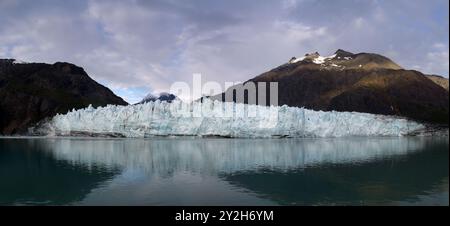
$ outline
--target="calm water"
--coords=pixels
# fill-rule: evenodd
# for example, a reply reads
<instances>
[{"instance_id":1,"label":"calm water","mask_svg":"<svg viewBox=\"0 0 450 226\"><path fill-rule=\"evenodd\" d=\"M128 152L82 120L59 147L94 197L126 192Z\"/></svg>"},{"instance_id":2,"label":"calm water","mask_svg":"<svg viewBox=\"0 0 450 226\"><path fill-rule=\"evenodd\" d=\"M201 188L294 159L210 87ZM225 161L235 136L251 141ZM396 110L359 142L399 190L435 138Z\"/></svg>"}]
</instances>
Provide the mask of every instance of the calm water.
<instances>
[{"instance_id":1,"label":"calm water","mask_svg":"<svg viewBox=\"0 0 450 226\"><path fill-rule=\"evenodd\" d=\"M449 205L449 142L446 138L366 138L336 139L280 139L270 140L174 138L138 139L36 138L0 138L0 205L229 205Z\"/></svg>"}]
</instances>

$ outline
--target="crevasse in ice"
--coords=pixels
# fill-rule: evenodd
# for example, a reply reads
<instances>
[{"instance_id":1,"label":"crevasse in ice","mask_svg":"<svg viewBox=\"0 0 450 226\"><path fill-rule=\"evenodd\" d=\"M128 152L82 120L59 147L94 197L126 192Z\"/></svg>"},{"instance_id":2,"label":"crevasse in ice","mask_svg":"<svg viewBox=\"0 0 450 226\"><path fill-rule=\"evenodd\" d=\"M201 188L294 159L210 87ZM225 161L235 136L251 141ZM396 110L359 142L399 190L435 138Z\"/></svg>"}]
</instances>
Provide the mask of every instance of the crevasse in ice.
<instances>
[{"instance_id":1,"label":"crevasse in ice","mask_svg":"<svg viewBox=\"0 0 450 226\"><path fill-rule=\"evenodd\" d=\"M424 128L421 124L397 117L351 112L332 112L315 111L302 108L283 106L261 106L221 102L205 99L201 102L185 103L178 101L171 103L157 101L137 105L121 106L109 105L105 107L94 108L90 107L78 110L74 110L63 115L57 115L48 122L40 126L39 130L48 135L66 135L81 134L102 135L112 134L127 137L176 136L212 136L258 138L271 137L335 137L358 136L402 136Z\"/></svg>"}]
</instances>

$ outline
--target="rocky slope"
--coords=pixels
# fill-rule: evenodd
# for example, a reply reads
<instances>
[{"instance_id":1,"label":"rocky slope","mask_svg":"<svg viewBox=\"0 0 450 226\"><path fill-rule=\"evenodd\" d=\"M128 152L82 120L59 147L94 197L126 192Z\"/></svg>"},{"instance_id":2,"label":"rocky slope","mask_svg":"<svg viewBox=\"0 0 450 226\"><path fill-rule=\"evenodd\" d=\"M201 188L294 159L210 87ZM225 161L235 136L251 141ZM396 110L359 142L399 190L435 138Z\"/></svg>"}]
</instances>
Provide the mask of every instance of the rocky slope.
<instances>
[{"instance_id":1,"label":"rocky slope","mask_svg":"<svg viewBox=\"0 0 450 226\"><path fill-rule=\"evenodd\" d=\"M441 86L448 91L449 91L449 79L443 77L438 75L427 75L427 79L428 78L437 84Z\"/></svg>"},{"instance_id":2,"label":"rocky slope","mask_svg":"<svg viewBox=\"0 0 450 226\"><path fill-rule=\"evenodd\" d=\"M104 106L108 104L123 105L128 105L123 99L117 96L110 90L91 79L82 68L72 64L59 62L54 64L34 63L20 63L12 59L0 59L0 134L3 135L19 134L25 132L28 127L41 120L59 113L65 113L73 108L77 109L86 107L91 104L94 106Z\"/></svg>"},{"instance_id":3,"label":"rocky slope","mask_svg":"<svg viewBox=\"0 0 450 226\"><path fill-rule=\"evenodd\" d=\"M278 104L299 107L304 107L315 110L335 111L350 111L389 115L396 115L430 123L448 124L449 108L449 96L448 91L428 78L423 74L417 71L404 69L386 57L377 54L367 53L354 54L343 50L338 50L332 56L322 57L318 53L308 54L300 58L293 58L287 63L247 81L248 82L278 82ZM212 98L224 101L225 93ZM225 92L233 92L236 87L232 87ZM241 102L235 98L234 101ZM244 102L248 101L245 97Z\"/></svg>"}]
</instances>

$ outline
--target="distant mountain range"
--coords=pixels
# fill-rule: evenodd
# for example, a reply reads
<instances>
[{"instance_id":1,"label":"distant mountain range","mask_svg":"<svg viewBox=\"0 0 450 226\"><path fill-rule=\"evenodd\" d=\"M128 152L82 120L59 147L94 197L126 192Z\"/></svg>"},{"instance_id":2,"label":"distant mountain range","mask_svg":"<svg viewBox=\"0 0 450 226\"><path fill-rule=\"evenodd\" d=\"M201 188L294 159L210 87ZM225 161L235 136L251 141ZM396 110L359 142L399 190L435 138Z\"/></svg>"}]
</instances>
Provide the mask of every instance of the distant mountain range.
<instances>
[{"instance_id":1,"label":"distant mountain range","mask_svg":"<svg viewBox=\"0 0 450 226\"><path fill-rule=\"evenodd\" d=\"M389 115L396 115L410 118L424 122L448 124L449 110L449 103L448 80L442 77L425 75L417 71L404 69L388 58L377 54L369 53L361 53L355 54L342 50L337 50L332 56L324 57L317 53L308 54L300 58L293 57L289 62L244 82L278 82L278 105L284 105L309 108L308 109L329 111L333 110L340 111L350 111ZM211 98L224 101L225 92ZM232 92L237 86L229 88L226 92ZM244 103L249 100L244 99ZM237 102L236 97L233 101Z\"/></svg>"},{"instance_id":2,"label":"distant mountain range","mask_svg":"<svg viewBox=\"0 0 450 226\"><path fill-rule=\"evenodd\" d=\"M7 135L26 132L27 128L43 119L56 115L58 113L66 113L70 110L84 108L91 104L94 106L104 106L108 104L123 105L128 105L123 99L115 95L112 91L93 80L87 74L82 68L69 63L63 63L59 62L54 64L34 63L27 63L16 61L13 59L0 59L0 134Z\"/></svg>"}]
</instances>

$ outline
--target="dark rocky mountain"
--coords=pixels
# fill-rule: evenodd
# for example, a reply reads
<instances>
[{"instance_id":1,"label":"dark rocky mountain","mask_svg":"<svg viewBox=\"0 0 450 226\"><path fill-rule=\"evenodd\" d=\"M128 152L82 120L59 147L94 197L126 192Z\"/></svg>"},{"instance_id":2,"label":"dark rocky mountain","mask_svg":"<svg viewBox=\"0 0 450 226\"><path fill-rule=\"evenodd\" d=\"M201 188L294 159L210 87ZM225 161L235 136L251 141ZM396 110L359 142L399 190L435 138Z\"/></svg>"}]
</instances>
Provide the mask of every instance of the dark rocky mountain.
<instances>
[{"instance_id":1,"label":"dark rocky mountain","mask_svg":"<svg viewBox=\"0 0 450 226\"><path fill-rule=\"evenodd\" d=\"M112 91L93 80L88 75L82 68L72 64L59 62L54 64L34 63L19 63L12 59L0 59L0 134L7 135L26 132L27 128L45 118L54 116L58 113L65 113L70 110L87 107L91 104L95 107L109 104L122 105L128 105L123 99L115 95Z\"/></svg>"},{"instance_id":2,"label":"dark rocky mountain","mask_svg":"<svg viewBox=\"0 0 450 226\"><path fill-rule=\"evenodd\" d=\"M354 54L343 50L338 50L334 55L327 57L322 57L318 53L308 54L301 58L293 58L287 63L245 82L278 82L278 104L320 110L353 111L406 117L425 122L444 124L448 125L449 109L449 92L420 72L412 70L405 70L388 58L377 54L367 53ZM227 90L228 95L234 95L237 85ZM213 97L213 99L225 100L225 93ZM246 95L243 102L249 102ZM234 97L233 101L242 103ZM269 91L266 96L270 96Z\"/></svg>"},{"instance_id":3,"label":"dark rocky mountain","mask_svg":"<svg viewBox=\"0 0 450 226\"><path fill-rule=\"evenodd\" d=\"M151 94L149 94L145 97L139 102L136 104L141 104L149 102L153 102L158 100L161 101L165 101L169 103L170 103L175 100L178 99L176 95L169 93L163 92L157 95Z\"/></svg>"}]
</instances>

